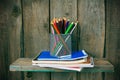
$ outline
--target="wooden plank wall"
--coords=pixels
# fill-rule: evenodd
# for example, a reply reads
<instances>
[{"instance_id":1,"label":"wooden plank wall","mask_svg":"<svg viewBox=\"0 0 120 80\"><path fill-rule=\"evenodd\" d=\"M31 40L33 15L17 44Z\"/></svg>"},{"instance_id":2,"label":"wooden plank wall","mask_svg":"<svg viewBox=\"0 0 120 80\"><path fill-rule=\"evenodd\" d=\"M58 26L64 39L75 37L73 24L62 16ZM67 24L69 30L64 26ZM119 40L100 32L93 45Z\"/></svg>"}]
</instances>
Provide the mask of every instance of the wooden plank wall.
<instances>
[{"instance_id":1,"label":"wooden plank wall","mask_svg":"<svg viewBox=\"0 0 120 80\"><path fill-rule=\"evenodd\" d=\"M20 11L21 7L21 1L19 0L0 0L0 80L19 80L23 79L21 77L21 72L10 72L9 69L9 65L18 58L20 57L20 37L22 24L22 20Z\"/></svg>"},{"instance_id":2,"label":"wooden plank wall","mask_svg":"<svg viewBox=\"0 0 120 80\"><path fill-rule=\"evenodd\" d=\"M120 68L119 70L120 61L119 59L120 55L117 53L120 53L120 40L119 36L120 32L120 24L119 13L120 1L118 0L0 0L0 54L0 80L62 80L111 80L119 80ZM115 72L113 73L89 73L78 73L74 72L64 73L58 73L54 72L48 73L41 73L37 72L31 74L30 78L26 77L26 71L24 74L20 72L10 72L9 69L9 65L18 58L21 57L31 57L29 58L36 56L40 51L45 50L49 50L49 34L50 20L55 17L66 17L70 19L71 21L75 21L78 20L79 24L73 35L75 37L77 37L77 42L74 46L75 50L85 49L89 54L95 57L105 57L107 58L114 64L115 68Z\"/></svg>"},{"instance_id":3,"label":"wooden plank wall","mask_svg":"<svg viewBox=\"0 0 120 80\"><path fill-rule=\"evenodd\" d=\"M104 0L78 0L78 20L80 23L80 42L79 49L85 49L88 53L94 57L103 57L104 46L105 30L105 12L104 8L105 8L104 4ZM102 80L102 73L78 73L78 78L81 80Z\"/></svg>"},{"instance_id":4,"label":"wooden plank wall","mask_svg":"<svg viewBox=\"0 0 120 80\"><path fill-rule=\"evenodd\" d=\"M105 54L106 58L108 58L110 62L114 65L115 69L114 68L115 72L113 73L106 73L105 80L120 80L120 75L119 77L120 71L120 7L119 9L120 5L120 0L106 0L106 41L105 50Z\"/></svg>"},{"instance_id":5,"label":"wooden plank wall","mask_svg":"<svg viewBox=\"0 0 120 80\"><path fill-rule=\"evenodd\" d=\"M23 0L22 5L23 3L23 15L24 31L24 56L27 57L34 57L40 52L43 50L49 50L49 0ZM45 79L43 80L49 80L50 78L50 73L34 73L32 78L31 76L31 79L36 80L43 79L41 80ZM25 76L25 80L28 80L27 76L26 78Z\"/></svg>"}]
</instances>

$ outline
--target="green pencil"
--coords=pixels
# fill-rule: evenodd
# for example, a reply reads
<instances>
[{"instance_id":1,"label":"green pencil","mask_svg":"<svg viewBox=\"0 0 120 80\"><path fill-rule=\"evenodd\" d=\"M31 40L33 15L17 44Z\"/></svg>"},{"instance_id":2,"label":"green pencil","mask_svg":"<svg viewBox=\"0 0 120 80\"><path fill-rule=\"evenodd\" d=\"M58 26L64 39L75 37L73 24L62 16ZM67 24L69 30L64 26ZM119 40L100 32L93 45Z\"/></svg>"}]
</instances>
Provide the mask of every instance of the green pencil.
<instances>
[{"instance_id":1,"label":"green pencil","mask_svg":"<svg viewBox=\"0 0 120 80\"><path fill-rule=\"evenodd\" d=\"M66 31L65 32L66 35L71 29L74 24L73 21L68 27Z\"/></svg>"}]
</instances>

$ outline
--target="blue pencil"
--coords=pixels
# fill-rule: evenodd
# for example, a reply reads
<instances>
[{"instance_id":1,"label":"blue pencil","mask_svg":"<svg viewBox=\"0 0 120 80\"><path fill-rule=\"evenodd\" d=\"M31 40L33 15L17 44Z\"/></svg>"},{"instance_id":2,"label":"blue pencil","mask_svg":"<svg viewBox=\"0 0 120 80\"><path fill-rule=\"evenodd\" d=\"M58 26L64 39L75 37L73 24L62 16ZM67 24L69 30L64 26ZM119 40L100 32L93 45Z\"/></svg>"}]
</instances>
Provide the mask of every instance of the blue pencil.
<instances>
[{"instance_id":1,"label":"blue pencil","mask_svg":"<svg viewBox=\"0 0 120 80\"><path fill-rule=\"evenodd\" d=\"M68 19L65 26L65 31L66 31L69 25L69 19Z\"/></svg>"}]
</instances>

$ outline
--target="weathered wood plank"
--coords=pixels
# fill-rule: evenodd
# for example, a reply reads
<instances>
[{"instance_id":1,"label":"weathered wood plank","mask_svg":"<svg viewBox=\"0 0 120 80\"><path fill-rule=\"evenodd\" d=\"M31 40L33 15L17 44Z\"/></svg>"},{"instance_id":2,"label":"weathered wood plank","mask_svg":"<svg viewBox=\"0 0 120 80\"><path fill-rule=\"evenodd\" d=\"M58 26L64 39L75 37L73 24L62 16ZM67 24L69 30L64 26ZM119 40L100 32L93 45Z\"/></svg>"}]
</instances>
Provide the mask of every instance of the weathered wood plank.
<instances>
[{"instance_id":1,"label":"weathered wood plank","mask_svg":"<svg viewBox=\"0 0 120 80\"><path fill-rule=\"evenodd\" d=\"M19 72L10 72L9 69L9 65L18 58L20 57L20 38L21 22L22 22L21 19L21 15L19 11L20 11L21 5L20 0L1 0L0 3L0 20L1 18L0 23L0 80L19 80L23 79L21 77L21 73Z\"/></svg>"},{"instance_id":2,"label":"weathered wood plank","mask_svg":"<svg viewBox=\"0 0 120 80\"><path fill-rule=\"evenodd\" d=\"M103 57L104 47L105 31L105 13L104 0L78 0L78 20L80 23L80 27L81 25L80 29L77 30L80 30L80 40L79 49L85 49L88 53L94 57ZM94 77L97 77L94 79L101 80L102 80L102 76L101 73L93 74L93 75L89 73L81 74L83 73L79 74L77 74L82 76L78 76L78 79L86 80L90 79L88 80L93 80Z\"/></svg>"},{"instance_id":3,"label":"weathered wood plank","mask_svg":"<svg viewBox=\"0 0 120 80\"><path fill-rule=\"evenodd\" d=\"M50 13L51 21L54 17L61 18L66 17L66 18L71 20L72 21L76 21L77 17L77 0L50 0ZM61 80L61 78L58 77L62 77L62 79L63 80L68 80L70 77L71 80L75 80L76 78L76 73L63 73L65 74L61 73L51 73L51 79L54 80ZM71 76L71 74L73 75L75 76Z\"/></svg>"},{"instance_id":4,"label":"weathered wood plank","mask_svg":"<svg viewBox=\"0 0 120 80\"><path fill-rule=\"evenodd\" d=\"M33 75L32 80L37 80L35 79L42 80L50 80L50 76L49 78L50 74L51 73L46 72L48 73L44 72L43 71L41 75L39 72L38 72L37 72L32 75L32 77ZM38 75L36 77L36 74L40 74ZM40 77L41 76L43 77Z\"/></svg>"},{"instance_id":5,"label":"weathered wood plank","mask_svg":"<svg viewBox=\"0 0 120 80\"><path fill-rule=\"evenodd\" d=\"M20 0L14 1L12 7L12 12L9 14L12 14L12 16L10 16L10 20L13 20L11 21L10 21L8 25L10 26L9 31L10 36L9 34L10 42L9 46L10 45L9 47L10 51L9 49L10 54L9 52L10 56L9 54L10 59L9 57L10 61L9 65L11 63L21 56L21 46L20 42L21 38L20 40L21 36L22 24L22 17L21 13L22 15L21 5L21 1ZM23 79L23 76L19 75L22 73L18 72L13 72L15 73L11 72L10 71L10 76L12 77L8 78L12 80L15 79L19 80Z\"/></svg>"},{"instance_id":6,"label":"weathered wood plank","mask_svg":"<svg viewBox=\"0 0 120 80\"><path fill-rule=\"evenodd\" d=\"M24 45L25 49L25 56L28 57L33 57L37 55L38 53L44 50L49 50L49 11L48 0L34 0L36 1L28 0L30 1L24 0L23 7L24 24L24 33L25 47Z\"/></svg>"},{"instance_id":7,"label":"weathered wood plank","mask_svg":"<svg viewBox=\"0 0 120 80\"><path fill-rule=\"evenodd\" d=\"M104 0L91 0L93 1L86 0L82 1L84 0L78 0L78 19L80 23L81 28L80 41L80 49L84 49L89 53L93 55L95 57L103 57L104 44L105 32L105 13L104 8L105 10L104 4Z\"/></svg>"},{"instance_id":8,"label":"weathered wood plank","mask_svg":"<svg viewBox=\"0 0 120 80\"><path fill-rule=\"evenodd\" d=\"M20 58L18 59L13 63L10 65L10 70L13 71L22 71L35 72L72 72L68 70L55 69L51 68L42 68L37 66L33 66L32 63L32 59L28 58ZM93 68L85 68L80 72L113 72L114 70L114 68L112 64L108 61L106 60L108 59L100 58L95 58L94 61L95 67ZM59 74L62 75L64 74ZM54 74L56 73L52 73ZM66 74L68 73L64 73Z\"/></svg>"},{"instance_id":9,"label":"weathered wood plank","mask_svg":"<svg viewBox=\"0 0 120 80\"><path fill-rule=\"evenodd\" d=\"M25 57L34 57L40 52L44 50L49 50L49 0L23 0L23 13L24 19L23 17L24 23L24 40L25 46L24 44L25 53L25 55L24 53ZM34 80L38 80L41 79L46 76L46 77L50 78L50 77L47 73L43 75L45 76L39 76L44 74L40 73L34 73L33 75L34 79L32 78L30 79ZM24 79L27 80L27 78Z\"/></svg>"},{"instance_id":10,"label":"weathered wood plank","mask_svg":"<svg viewBox=\"0 0 120 80\"><path fill-rule=\"evenodd\" d=\"M105 47L106 51L105 50L106 56L106 58L108 58L112 64L113 64L115 68L115 72L113 73L106 73L105 80L110 80L108 79L115 80L120 80L120 75L119 77L120 71L120 53L119 55L120 51L120 36L119 38L120 34L120 7L119 9L120 5L120 0L113 0L115 1L111 0L106 0L106 43Z\"/></svg>"},{"instance_id":11,"label":"weathered wood plank","mask_svg":"<svg viewBox=\"0 0 120 80\"><path fill-rule=\"evenodd\" d=\"M52 73L54 72L50 73L52 74L51 80L62 80L60 79L65 80L77 80L76 77L76 72L70 72L72 73L64 72L65 73L61 72L63 73L58 72L60 73L56 72ZM53 78L53 76L54 76L54 77ZM55 76L56 76L56 77L55 78Z\"/></svg>"},{"instance_id":12,"label":"weathered wood plank","mask_svg":"<svg viewBox=\"0 0 120 80\"><path fill-rule=\"evenodd\" d=\"M4 2L0 2L0 20L1 18L0 23L0 54L1 52L0 57L0 79L3 80L7 80L8 78L8 71L7 73L8 68L5 66L8 65L8 60L5 59L9 57L5 54L8 54L7 48L8 50L8 46L9 42L8 44L9 40L8 35L9 34L8 31L8 26L6 26L7 21L6 23L7 20L8 22L7 16L10 15L6 12L8 12L7 8L5 8L5 4L7 4L3 1Z\"/></svg>"},{"instance_id":13,"label":"weathered wood plank","mask_svg":"<svg viewBox=\"0 0 120 80\"><path fill-rule=\"evenodd\" d=\"M81 73L77 75L78 77L78 79L76 80L101 80L102 76L99 76L98 73L90 72L88 73ZM97 74L97 75L96 76L96 74Z\"/></svg>"},{"instance_id":14,"label":"weathered wood plank","mask_svg":"<svg viewBox=\"0 0 120 80\"><path fill-rule=\"evenodd\" d=\"M61 18L66 17L66 18L71 20L72 22L72 20L75 21L77 20L77 0L72 1L74 0L62 0L64 1L58 0L50 0L50 11L51 9L50 14L52 20L54 17Z\"/></svg>"}]
</instances>

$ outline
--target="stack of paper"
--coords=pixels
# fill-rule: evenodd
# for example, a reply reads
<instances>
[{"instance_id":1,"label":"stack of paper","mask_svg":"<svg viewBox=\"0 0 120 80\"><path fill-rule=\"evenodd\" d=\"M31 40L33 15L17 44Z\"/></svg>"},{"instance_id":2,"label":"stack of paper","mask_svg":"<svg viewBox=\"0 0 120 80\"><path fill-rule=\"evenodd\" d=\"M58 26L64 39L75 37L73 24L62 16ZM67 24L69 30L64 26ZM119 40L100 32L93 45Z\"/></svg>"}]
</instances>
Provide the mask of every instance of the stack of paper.
<instances>
[{"instance_id":1,"label":"stack of paper","mask_svg":"<svg viewBox=\"0 0 120 80\"><path fill-rule=\"evenodd\" d=\"M63 56L62 58L54 57L56 56L51 56L49 51L44 51L39 54L36 58L32 60L32 64L36 66L43 67L48 67L62 69L70 70L81 71L82 68L87 67L94 67L94 65L93 58L89 56L88 55L84 50L80 50L82 51L74 52L73 52L71 57L68 57L71 55Z\"/></svg>"}]
</instances>

